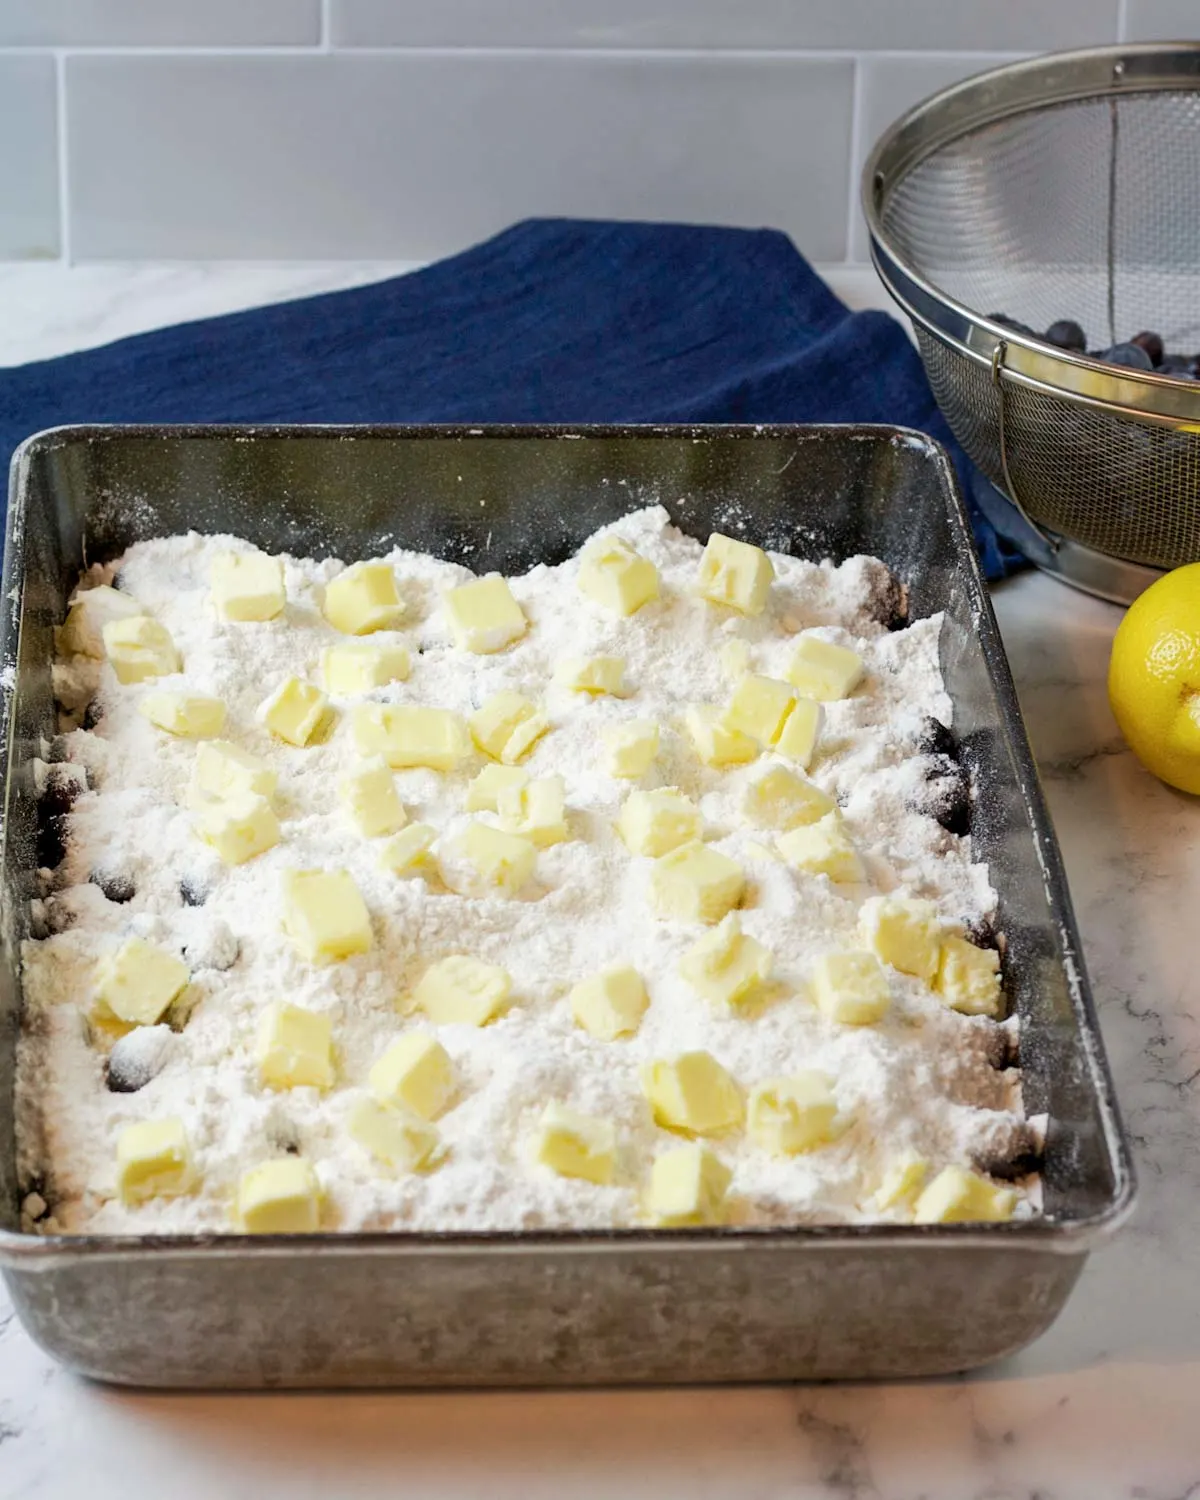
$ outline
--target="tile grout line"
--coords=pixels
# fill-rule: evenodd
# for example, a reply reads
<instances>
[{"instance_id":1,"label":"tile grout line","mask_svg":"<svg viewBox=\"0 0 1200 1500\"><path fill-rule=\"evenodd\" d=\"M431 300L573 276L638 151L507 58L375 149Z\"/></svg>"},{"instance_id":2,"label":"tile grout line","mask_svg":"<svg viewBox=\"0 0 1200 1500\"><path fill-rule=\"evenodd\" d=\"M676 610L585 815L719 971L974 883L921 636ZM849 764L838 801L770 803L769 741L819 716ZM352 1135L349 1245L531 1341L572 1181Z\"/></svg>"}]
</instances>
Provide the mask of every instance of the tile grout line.
<instances>
[{"instance_id":1,"label":"tile grout line","mask_svg":"<svg viewBox=\"0 0 1200 1500\"><path fill-rule=\"evenodd\" d=\"M1117 43L1123 43L1128 40L1129 0L1118 0L1117 19Z\"/></svg>"},{"instance_id":2,"label":"tile grout line","mask_svg":"<svg viewBox=\"0 0 1200 1500\"><path fill-rule=\"evenodd\" d=\"M319 33L318 50L323 53L328 53L333 50L332 41L332 0L320 0L319 19Z\"/></svg>"},{"instance_id":3,"label":"tile grout line","mask_svg":"<svg viewBox=\"0 0 1200 1500\"><path fill-rule=\"evenodd\" d=\"M860 174L859 157L863 124L864 102L864 58L860 54L854 58L851 103L849 146L849 186L845 245L843 257L843 264L853 263L855 230L858 210L858 178Z\"/></svg>"},{"instance_id":4,"label":"tile grout line","mask_svg":"<svg viewBox=\"0 0 1200 1500\"><path fill-rule=\"evenodd\" d=\"M240 58L271 59L318 56L333 52L342 57L377 57L408 56L521 58L531 56L558 58L647 59L662 58L693 61L728 58L753 61L772 60L847 63L863 56L885 61L941 61L967 59L991 60L1034 54L1025 49L881 49L778 47L614 47L515 45L447 45L335 46L322 40L308 44L158 46L112 45L48 47L0 45L0 58L43 54L119 58L124 60L198 58L232 60ZM332 8L332 0L322 0L322 16Z\"/></svg>"},{"instance_id":5,"label":"tile grout line","mask_svg":"<svg viewBox=\"0 0 1200 1500\"><path fill-rule=\"evenodd\" d=\"M70 220L67 121L66 73L66 59L64 51L58 50L54 53L55 63L55 104L58 205L59 219L59 260L66 266L71 266Z\"/></svg>"}]
</instances>

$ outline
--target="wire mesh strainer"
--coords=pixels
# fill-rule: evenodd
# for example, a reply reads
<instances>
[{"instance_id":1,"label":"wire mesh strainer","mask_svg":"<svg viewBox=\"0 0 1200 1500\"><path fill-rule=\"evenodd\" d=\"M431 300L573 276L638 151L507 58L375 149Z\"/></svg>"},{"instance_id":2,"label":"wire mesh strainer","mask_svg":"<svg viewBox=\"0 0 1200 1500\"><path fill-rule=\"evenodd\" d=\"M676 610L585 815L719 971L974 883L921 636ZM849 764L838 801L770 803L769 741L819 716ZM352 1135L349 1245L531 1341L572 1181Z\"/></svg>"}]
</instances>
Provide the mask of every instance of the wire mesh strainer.
<instances>
[{"instance_id":1,"label":"wire mesh strainer","mask_svg":"<svg viewBox=\"0 0 1200 1500\"><path fill-rule=\"evenodd\" d=\"M1038 329L1065 317L1080 322L1093 348L1127 340L1143 328L1157 330L1174 353L1200 352L1200 42L1061 53L991 71L929 99L895 124L877 144L865 171L863 191L875 265L890 292L910 316L936 399L962 446L992 484L1008 495L1028 525L1022 530L1035 561L1071 582L1115 598L1132 598L1161 569L1200 559L1200 384L1113 366L1016 333L993 319L996 312Z\"/></svg>"}]
</instances>

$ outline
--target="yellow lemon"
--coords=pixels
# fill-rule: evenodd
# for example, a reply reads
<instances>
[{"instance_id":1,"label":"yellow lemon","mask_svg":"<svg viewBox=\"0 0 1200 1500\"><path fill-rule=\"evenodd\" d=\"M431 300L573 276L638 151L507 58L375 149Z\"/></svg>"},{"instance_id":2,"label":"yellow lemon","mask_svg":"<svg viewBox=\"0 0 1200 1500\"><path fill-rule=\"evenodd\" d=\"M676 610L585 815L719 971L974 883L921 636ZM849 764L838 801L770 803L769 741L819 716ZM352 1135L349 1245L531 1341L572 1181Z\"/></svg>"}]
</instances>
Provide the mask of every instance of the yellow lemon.
<instances>
[{"instance_id":1,"label":"yellow lemon","mask_svg":"<svg viewBox=\"0 0 1200 1500\"><path fill-rule=\"evenodd\" d=\"M1125 740L1143 765L1164 782L1191 793L1200 793L1200 562L1175 569L1151 585L1132 605L1119 627L1113 643L1108 680L1109 702Z\"/></svg>"}]
</instances>

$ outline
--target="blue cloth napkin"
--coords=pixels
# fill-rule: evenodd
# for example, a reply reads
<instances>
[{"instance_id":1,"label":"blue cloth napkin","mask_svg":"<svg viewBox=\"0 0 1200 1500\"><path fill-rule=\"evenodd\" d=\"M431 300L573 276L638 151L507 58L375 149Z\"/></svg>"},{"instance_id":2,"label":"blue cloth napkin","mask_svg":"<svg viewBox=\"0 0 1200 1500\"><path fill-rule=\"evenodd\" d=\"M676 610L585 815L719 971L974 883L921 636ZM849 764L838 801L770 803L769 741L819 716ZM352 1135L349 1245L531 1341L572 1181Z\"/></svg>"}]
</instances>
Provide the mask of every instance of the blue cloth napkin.
<instances>
[{"instance_id":1,"label":"blue cloth napkin","mask_svg":"<svg viewBox=\"0 0 1200 1500\"><path fill-rule=\"evenodd\" d=\"M968 466L936 407L917 354L897 321L877 311L850 313L781 232L633 222L531 220L423 271L372 285L154 331L94 350L0 371L0 445L4 464L21 439L43 427L73 422L793 422L800 421L891 422L926 430L950 449L969 497ZM1021 561L976 509L972 516L987 577L1001 577Z\"/></svg>"}]
</instances>

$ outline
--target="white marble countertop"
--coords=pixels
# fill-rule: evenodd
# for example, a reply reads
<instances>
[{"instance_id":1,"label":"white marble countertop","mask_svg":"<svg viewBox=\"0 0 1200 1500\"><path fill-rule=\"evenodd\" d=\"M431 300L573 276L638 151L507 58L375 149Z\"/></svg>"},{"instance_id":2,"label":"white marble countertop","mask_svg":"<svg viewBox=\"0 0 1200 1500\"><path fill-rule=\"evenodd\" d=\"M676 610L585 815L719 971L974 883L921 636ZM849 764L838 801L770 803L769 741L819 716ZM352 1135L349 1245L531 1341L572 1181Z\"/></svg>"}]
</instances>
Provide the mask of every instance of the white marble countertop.
<instances>
[{"instance_id":1,"label":"white marble countertop","mask_svg":"<svg viewBox=\"0 0 1200 1500\"><path fill-rule=\"evenodd\" d=\"M1032 574L996 588L995 603L1068 869L1097 1000L1141 1174L1140 1212L1114 1245L1094 1256L1059 1322L1026 1353L969 1378L882 1386L495 1394L161 1395L102 1389L59 1369L25 1338L0 1288L0 1500L36 1495L41 1500L130 1500L163 1493L173 1500L372 1500L381 1496L553 1500L918 1500L1196 1500L1200 1491L1200 988L1185 915L1200 911L1200 804L1154 782L1121 746L1103 691L1109 645L1120 612ZM381 266L0 267L0 365L99 343L142 328L376 278L400 268ZM883 304L869 272L834 279L855 305Z\"/></svg>"}]
</instances>

